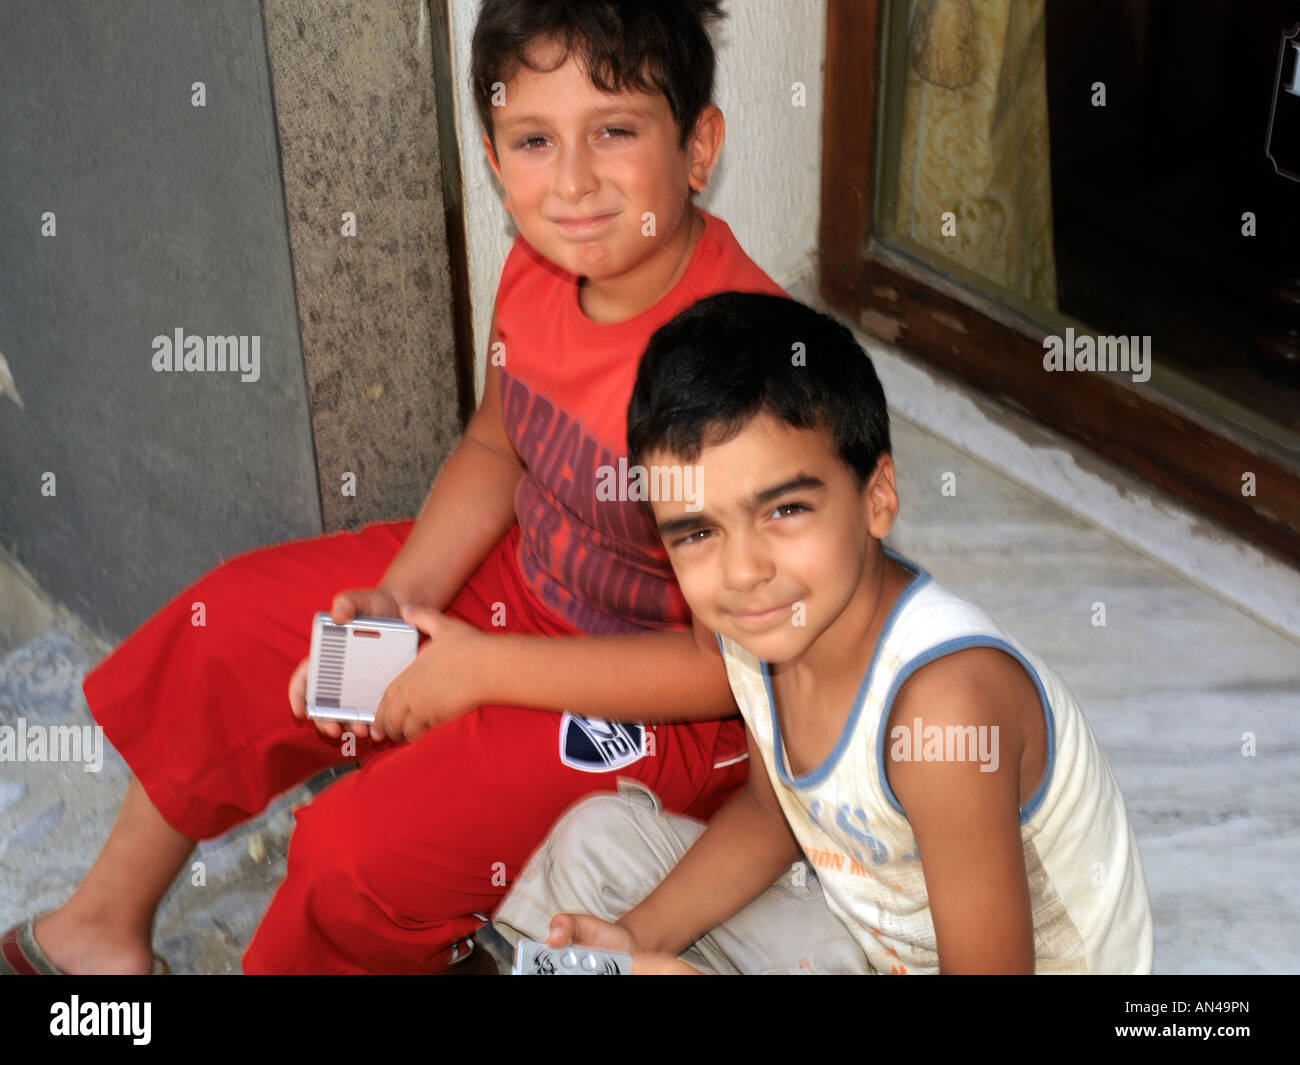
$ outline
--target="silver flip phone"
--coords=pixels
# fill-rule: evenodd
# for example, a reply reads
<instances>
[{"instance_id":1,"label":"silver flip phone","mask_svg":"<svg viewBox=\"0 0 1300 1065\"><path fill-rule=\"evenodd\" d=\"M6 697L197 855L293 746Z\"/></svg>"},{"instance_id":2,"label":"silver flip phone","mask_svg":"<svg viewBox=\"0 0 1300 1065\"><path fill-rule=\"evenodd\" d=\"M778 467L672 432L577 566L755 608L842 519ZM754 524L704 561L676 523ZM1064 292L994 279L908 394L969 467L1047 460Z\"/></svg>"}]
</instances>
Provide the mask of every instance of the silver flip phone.
<instances>
[{"instance_id":1,"label":"silver flip phone","mask_svg":"<svg viewBox=\"0 0 1300 1065\"><path fill-rule=\"evenodd\" d=\"M373 723L378 705L388 684L417 656L418 631L407 623L389 618L357 617L342 625L333 624L328 611L314 614L306 698L308 717Z\"/></svg>"}]
</instances>

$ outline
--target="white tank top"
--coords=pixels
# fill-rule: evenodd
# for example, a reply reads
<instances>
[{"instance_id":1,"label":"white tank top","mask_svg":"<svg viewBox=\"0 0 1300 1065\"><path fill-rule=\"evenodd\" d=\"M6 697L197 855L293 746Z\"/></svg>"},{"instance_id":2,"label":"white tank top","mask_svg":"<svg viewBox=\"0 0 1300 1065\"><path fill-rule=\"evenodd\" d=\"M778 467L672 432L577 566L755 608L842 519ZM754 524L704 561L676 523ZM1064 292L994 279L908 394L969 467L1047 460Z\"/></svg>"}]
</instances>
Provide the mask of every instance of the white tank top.
<instances>
[{"instance_id":1,"label":"white tank top","mask_svg":"<svg viewBox=\"0 0 1300 1065\"><path fill-rule=\"evenodd\" d=\"M790 775L766 665L728 638L719 637L733 692L763 757L764 765L792 830L821 881L827 902L860 944L877 973L935 973L940 970L934 928L914 835L884 775L885 730L896 691L915 670L942 656L971 647L997 647L1018 660L1036 684L1046 721L1047 761L1042 783L1019 811L1034 929L1036 972L1150 973L1153 948L1150 906L1138 848L1117 783L1076 702L1062 681L980 610L932 581L923 569L891 552L886 552L915 575L893 606L841 737L823 764L798 778Z\"/></svg>"}]
</instances>

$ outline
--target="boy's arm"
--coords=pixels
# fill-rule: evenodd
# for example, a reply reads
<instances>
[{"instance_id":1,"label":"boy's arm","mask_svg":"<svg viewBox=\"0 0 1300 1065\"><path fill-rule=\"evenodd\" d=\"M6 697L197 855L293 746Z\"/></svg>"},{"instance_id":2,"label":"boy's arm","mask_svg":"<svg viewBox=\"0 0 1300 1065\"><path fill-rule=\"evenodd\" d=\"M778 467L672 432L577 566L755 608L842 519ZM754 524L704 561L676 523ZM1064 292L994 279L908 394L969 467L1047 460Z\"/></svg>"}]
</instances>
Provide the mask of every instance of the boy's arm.
<instances>
[{"instance_id":1,"label":"boy's arm","mask_svg":"<svg viewBox=\"0 0 1300 1065\"><path fill-rule=\"evenodd\" d=\"M693 618L692 630L619 637L561 637L488 634L441 614L515 519L514 496L525 471L502 422L498 368L488 365L483 399L456 448L445 462L404 545L378 585L415 609L404 617L432 637L413 664L389 685L370 730L372 738L414 739L425 730L483 705L507 705L574 713L616 721L651 723L717 719L737 712L715 635ZM306 688L306 660L290 684L302 704Z\"/></svg>"},{"instance_id":2,"label":"boy's arm","mask_svg":"<svg viewBox=\"0 0 1300 1065\"><path fill-rule=\"evenodd\" d=\"M414 740L425 731L484 705L505 705L574 713L612 721L650 723L718 719L737 712L715 635L693 617L691 631L614 637L516 635L481 631L466 622L428 610L403 609L401 617L431 637L412 663L388 684L370 728L371 737Z\"/></svg>"},{"instance_id":3,"label":"boy's arm","mask_svg":"<svg viewBox=\"0 0 1300 1065\"><path fill-rule=\"evenodd\" d=\"M737 712L713 632L693 621L692 630L623 637L548 637L495 634L481 649L491 661L475 664L478 678L491 677L491 691L479 691L477 702L572 712L611 720L650 723L720 718ZM499 368L488 364L482 400L463 435L437 475L410 535L378 584L409 602L443 611L515 519L514 497L525 468L506 430L501 415ZM498 337L493 324L489 345Z\"/></svg>"},{"instance_id":4,"label":"boy's arm","mask_svg":"<svg viewBox=\"0 0 1300 1065\"><path fill-rule=\"evenodd\" d=\"M482 401L436 476L408 537L375 587L342 590L333 598L330 612L338 624L358 614L387 614L405 606L443 611L514 522L514 496L525 471L502 422L498 367L488 364ZM289 701L294 716L305 718L309 658L303 658L289 680ZM315 726L326 736L336 740L346 729L342 723L318 719ZM498 337L494 321L489 337L493 343ZM381 731L372 727L371 736L378 740Z\"/></svg>"},{"instance_id":5,"label":"boy's arm","mask_svg":"<svg viewBox=\"0 0 1300 1065\"><path fill-rule=\"evenodd\" d=\"M1020 768L1032 715L1043 715L1037 692L1025 671L1010 657L991 648L974 648L943 657L917 671L900 689L890 716L886 765L887 778L912 827L921 860L943 973L1033 973L1035 957L1032 917L1019 822ZM985 771L971 751L963 761L925 761L916 756L926 729L973 726L985 729L990 751L996 753L996 770ZM912 761L892 760L896 732L899 728L922 732L911 736Z\"/></svg>"},{"instance_id":6,"label":"boy's arm","mask_svg":"<svg viewBox=\"0 0 1300 1065\"><path fill-rule=\"evenodd\" d=\"M692 630L617 637L545 637L500 634L489 637L482 648L489 661L481 667L488 693L483 702L569 712L615 721L651 723L715 719L737 713L718 643L712 631L693 618Z\"/></svg>"},{"instance_id":7,"label":"boy's arm","mask_svg":"<svg viewBox=\"0 0 1300 1065\"><path fill-rule=\"evenodd\" d=\"M802 854L772 788L760 753L747 727L750 768L748 784L721 809L658 887L616 923L630 933L640 953L666 952L674 955L734 914L772 885Z\"/></svg>"},{"instance_id":8,"label":"boy's arm","mask_svg":"<svg viewBox=\"0 0 1300 1065\"><path fill-rule=\"evenodd\" d=\"M451 602L515 519L514 496L525 469L505 428L501 414L499 368L488 363L482 402L470 419L460 440L443 464L432 485L409 537L378 584L408 601L442 611ZM498 337L493 323L489 345Z\"/></svg>"}]
</instances>

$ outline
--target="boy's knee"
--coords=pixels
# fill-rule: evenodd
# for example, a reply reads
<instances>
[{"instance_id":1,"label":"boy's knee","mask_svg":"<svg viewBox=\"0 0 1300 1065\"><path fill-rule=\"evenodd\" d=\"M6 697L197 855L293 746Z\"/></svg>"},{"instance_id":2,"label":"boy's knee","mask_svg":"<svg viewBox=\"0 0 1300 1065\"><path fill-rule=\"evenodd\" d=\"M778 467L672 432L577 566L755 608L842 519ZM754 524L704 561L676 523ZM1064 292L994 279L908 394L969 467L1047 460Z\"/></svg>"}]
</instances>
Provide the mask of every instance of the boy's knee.
<instances>
[{"instance_id":1,"label":"boy's knee","mask_svg":"<svg viewBox=\"0 0 1300 1065\"><path fill-rule=\"evenodd\" d=\"M646 830L646 822L657 817L657 811L648 809L638 801L618 794L602 794L587 798L576 804L558 819L548 836L520 875L520 881L540 876L567 880L587 878L590 870L599 870L604 877L631 871L628 859L643 849L640 843Z\"/></svg>"},{"instance_id":2,"label":"boy's knee","mask_svg":"<svg viewBox=\"0 0 1300 1065\"><path fill-rule=\"evenodd\" d=\"M204 615L204 627L215 627L227 619L236 623L221 627L229 630L232 635L247 634L251 639L259 632L254 616L264 600L256 593L259 586L258 576L263 566L245 554L221 562L211 568L193 582L184 595L186 610L192 612L198 604L202 604Z\"/></svg>"},{"instance_id":3,"label":"boy's knee","mask_svg":"<svg viewBox=\"0 0 1300 1065\"><path fill-rule=\"evenodd\" d=\"M368 818L336 784L318 796L308 805L297 810L287 856L286 880L293 880L299 885L300 893L318 918L327 917L330 909L354 909L362 897L382 906L387 888L400 880L403 871L393 857L400 852L385 835L382 819Z\"/></svg>"},{"instance_id":4,"label":"boy's knee","mask_svg":"<svg viewBox=\"0 0 1300 1065\"><path fill-rule=\"evenodd\" d=\"M562 864L583 860L595 849L600 849L607 841L621 839L635 823L635 809L620 795L602 794L586 798L572 807L554 824L549 837L553 861Z\"/></svg>"},{"instance_id":5,"label":"boy's knee","mask_svg":"<svg viewBox=\"0 0 1300 1065\"><path fill-rule=\"evenodd\" d=\"M558 912L585 912L612 921L648 894L673 866L704 826L687 819L663 813L649 792L624 790L624 794L604 794L590 797L570 808L554 825L550 834L526 864L498 914L528 915L525 919L534 924Z\"/></svg>"}]
</instances>

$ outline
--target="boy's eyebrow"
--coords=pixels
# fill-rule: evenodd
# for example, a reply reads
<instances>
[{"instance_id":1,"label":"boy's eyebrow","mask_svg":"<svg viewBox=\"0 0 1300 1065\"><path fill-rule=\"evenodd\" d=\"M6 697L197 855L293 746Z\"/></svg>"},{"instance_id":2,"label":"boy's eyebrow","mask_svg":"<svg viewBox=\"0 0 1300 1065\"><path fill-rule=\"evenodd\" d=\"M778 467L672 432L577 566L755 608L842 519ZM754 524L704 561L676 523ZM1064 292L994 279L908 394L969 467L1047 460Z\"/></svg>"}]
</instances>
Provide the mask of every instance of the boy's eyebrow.
<instances>
[{"instance_id":1,"label":"boy's eyebrow","mask_svg":"<svg viewBox=\"0 0 1300 1065\"><path fill-rule=\"evenodd\" d=\"M800 474L795 477L780 484L762 490L755 494L746 505L745 509L750 512L769 502L794 491L819 489L827 487L822 479L808 474ZM660 535L664 537L694 530L704 526L712 521L706 510L684 516L666 520L657 524Z\"/></svg>"},{"instance_id":2,"label":"boy's eyebrow","mask_svg":"<svg viewBox=\"0 0 1300 1065\"><path fill-rule=\"evenodd\" d=\"M824 488L826 483L819 478L808 474L800 474L790 480L757 493L752 499L750 505L751 509L793 491Z\"/></svg>"},{"instance_id":3,"label":"boy's eyebrow","mask_svg":"<svg viewBox=\"0 0 1300 1065\"><path fill-rule=\"evenodd\" d=\"M631 105L614 105L595 109L586 115L587 120L597 120L615 115L642 118L649 118L653 117L652 113L646 109ZM502 123L500 128L504 130L527 125L543 125L547 123L547 117L529 114L520 116L513 116Z\"/></svg>"},{"instance_id":4,"label":"boy's eyebrow","mask_svg":"<svg viewBox=\"0 0 1300 1065\"><path fill-rule=\"evenodd\" d=\"M705 512L701 512L692 515L671 519L656 524L661 537L666 537L694 530L705 525L710 520Z\"/></svg>"}]
</instances>

